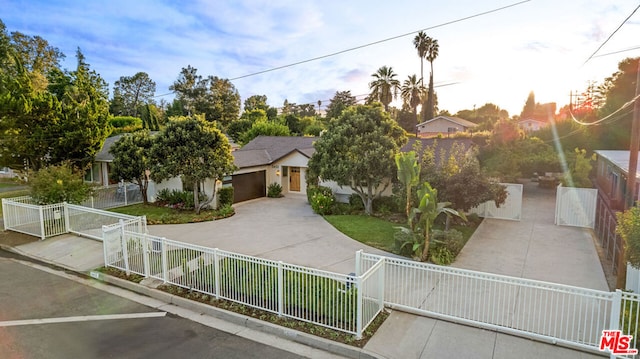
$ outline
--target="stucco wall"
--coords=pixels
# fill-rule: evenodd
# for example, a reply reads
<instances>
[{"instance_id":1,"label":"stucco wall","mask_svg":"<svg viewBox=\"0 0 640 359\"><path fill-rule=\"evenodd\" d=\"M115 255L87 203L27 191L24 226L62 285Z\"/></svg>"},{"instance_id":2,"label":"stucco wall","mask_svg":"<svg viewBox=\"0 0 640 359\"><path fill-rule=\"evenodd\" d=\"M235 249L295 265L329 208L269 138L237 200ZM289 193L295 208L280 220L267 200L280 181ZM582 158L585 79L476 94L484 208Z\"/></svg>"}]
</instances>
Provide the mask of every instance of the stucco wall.
<instances>
[{"instance_id":1,"label":"stucco wall","mask_svg":"<svg viewBox=\"0 0 640 359\"><path fill-rule=\"evenodd\" d=\"M418 127L420 133L428 133L426 132L435 133L448 133L450 128L454 128L458 131L464 131L467 129L463 126L455 123L445 119L437 119L427 124Z\"/></svg>"}]
</instances>

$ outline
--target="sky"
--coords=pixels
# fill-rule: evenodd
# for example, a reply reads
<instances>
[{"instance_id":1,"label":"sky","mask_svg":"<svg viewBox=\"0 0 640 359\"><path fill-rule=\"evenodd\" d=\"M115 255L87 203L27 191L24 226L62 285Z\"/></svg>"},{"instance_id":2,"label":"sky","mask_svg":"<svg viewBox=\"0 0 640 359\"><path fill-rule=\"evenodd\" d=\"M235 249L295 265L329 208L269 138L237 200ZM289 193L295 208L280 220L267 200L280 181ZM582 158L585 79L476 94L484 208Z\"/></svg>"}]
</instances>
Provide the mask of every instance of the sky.
<instances>
[{"instance_id":1,"label":"sky","mask_svg":"<svg viewBox=\"0 0 640 359\"><path fill-rule=\"evenodd\" d=\"M368 92L372 74L382 66L391 66L401 82L414 73L420 77L420 60L412 43L417 31L423 30L439 42L439 55L434 62L434 81L440 109L452 113L492 103L515 115L520 114L529 93L533 90L537 103L556 102L559 108L569 103L569 91L584 91L590 81L601 82L617 71L617 65L623 58L640 56L640 10L633 15L589 61L591 56L639 5L637 0L529 0L376 1L354 0L187 0L183 1L135 0L86 1L70 0L0 0L0 18L9 30L40 36L67 55L61 65L68 69L76 68L75 51L80 48L90 66L111 85L121 77L145 71L157 84L156 99L173 100L169 86L176 80L182 68L191 65L204 77L211 75L231 79L243 99L253 95L266 95L270 106L281 107L285 99L297 104L322 102L324 108L337 91L349 91L362 100ZM346 52L342 51L394 37L398 38ZM292 66L288 65L339 52L343 53ZM425 85L428 80L429 64L425 61ZM257 73L284 66L281 70Z\"/></svg>"}]
</instances>

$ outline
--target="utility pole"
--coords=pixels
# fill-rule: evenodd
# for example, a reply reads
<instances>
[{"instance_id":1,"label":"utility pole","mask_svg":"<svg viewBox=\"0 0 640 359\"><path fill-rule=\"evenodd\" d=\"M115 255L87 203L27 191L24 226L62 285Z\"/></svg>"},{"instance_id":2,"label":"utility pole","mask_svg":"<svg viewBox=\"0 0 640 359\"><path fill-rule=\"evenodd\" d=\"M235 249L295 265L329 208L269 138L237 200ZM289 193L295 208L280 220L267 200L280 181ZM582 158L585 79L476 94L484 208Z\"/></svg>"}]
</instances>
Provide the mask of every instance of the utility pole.
<instances>
[{"instance_id":1,"label":"utility pole","mask_svg":"<svg viewBox=\"0 0 640 359\"><path fill-rule=\"evenodd\" d=\"M624 203L624 209L626 210L633 206L635 198L638 155L640 148L640 98L637 97L640 95L640 61L639 59L636 83L635 97L631 135L629 162ZM623 246L618 263L618 271L616 287L621 289L625 289L626 283L626 257L624 248Z\"/></svg>"}]
</instances>

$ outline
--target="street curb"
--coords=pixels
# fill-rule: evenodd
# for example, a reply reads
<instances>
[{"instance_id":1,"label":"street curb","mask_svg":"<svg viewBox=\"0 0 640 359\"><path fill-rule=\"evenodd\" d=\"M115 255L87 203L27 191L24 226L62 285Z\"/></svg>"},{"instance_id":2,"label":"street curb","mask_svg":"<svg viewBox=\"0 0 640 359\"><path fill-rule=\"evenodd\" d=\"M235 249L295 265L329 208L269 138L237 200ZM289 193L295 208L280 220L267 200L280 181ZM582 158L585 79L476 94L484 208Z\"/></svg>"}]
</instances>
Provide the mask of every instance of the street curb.
<instances>
[{"instance_id":1,"label":"street curb","mask_svg":"<svg viewBox=\"0 0 640 359\"><path fill-rule=\"evenodd\" d=\"M166 303L175 305L179 307L210 316L233 324L279 337L283 339L291 341L328 352L334 354L356 359L379 359L380 357L363 349L354 347L270 323L195 301L190 300L139 284L126 280L115 277L99 272L92 271L89 275L93 278L158 300Z\"/></svg>"}]
</instances>

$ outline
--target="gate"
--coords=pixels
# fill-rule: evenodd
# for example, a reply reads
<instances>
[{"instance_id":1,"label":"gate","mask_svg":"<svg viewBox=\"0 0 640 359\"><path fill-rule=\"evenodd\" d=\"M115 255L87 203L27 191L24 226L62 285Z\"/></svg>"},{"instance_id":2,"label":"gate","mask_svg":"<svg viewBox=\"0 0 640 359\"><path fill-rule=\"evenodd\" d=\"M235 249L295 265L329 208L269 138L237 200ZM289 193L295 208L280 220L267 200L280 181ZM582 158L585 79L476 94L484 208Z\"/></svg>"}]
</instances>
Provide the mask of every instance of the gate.
<instances>
[{"instance_id":1,"label":"gate","mask_svg":"<svg viewBox=\"0 0 640 359\"><path fill-rule=\"evenodd\" d=\"M497 207L494 201L488 201L475 208L471 209L470 213L474 213L483 218L489 218L513 220L521 221L522 215L522 208L523 184L503 184L501 185L505 186L508 195L505 203Z\"/></svg>"},{"instance_id":2,"label":"gate","mask_svg":"<svg viewBox=\"0 0 640 359\"><path fill-rule=\"evenodd\" d=\"M555 225L574 226L594 229L595 223L598 193L597 189L567 187L557 186L555 217Z\"/></svg>"}]
</instances>

